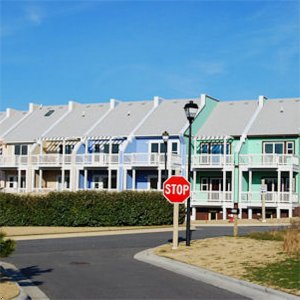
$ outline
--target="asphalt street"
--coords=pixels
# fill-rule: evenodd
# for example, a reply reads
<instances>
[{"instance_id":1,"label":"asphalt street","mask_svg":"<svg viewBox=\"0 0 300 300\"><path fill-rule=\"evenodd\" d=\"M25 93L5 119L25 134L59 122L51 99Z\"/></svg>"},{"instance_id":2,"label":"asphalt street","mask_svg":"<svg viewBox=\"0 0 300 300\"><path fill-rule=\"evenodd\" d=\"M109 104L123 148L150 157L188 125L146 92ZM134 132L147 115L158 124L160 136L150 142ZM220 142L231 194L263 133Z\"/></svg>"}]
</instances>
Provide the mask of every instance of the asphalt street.
<instances>
[{"instance_id":1,"label":"asphalt street","mask_svg":"<svg viewBox=\"0 0 300 300\"><path fill-rule=\"evenodd\" d=\"M16 250L12 256L5 260L15 265L36 285L51 299L246 299L240 295L203 283L133 259L134 255L140 251L166 243L172 236L172 232L167 233L154 233L72 238L50 239L44 240L18 241ZM232 234L232 228L224 227L203 227L193 231L192 239L197 239ZM244 227L238 229L241 234L251 231L264 230L268 228ZM179 235L184 238L184 231Z\"/></svg>"}]
</instances>

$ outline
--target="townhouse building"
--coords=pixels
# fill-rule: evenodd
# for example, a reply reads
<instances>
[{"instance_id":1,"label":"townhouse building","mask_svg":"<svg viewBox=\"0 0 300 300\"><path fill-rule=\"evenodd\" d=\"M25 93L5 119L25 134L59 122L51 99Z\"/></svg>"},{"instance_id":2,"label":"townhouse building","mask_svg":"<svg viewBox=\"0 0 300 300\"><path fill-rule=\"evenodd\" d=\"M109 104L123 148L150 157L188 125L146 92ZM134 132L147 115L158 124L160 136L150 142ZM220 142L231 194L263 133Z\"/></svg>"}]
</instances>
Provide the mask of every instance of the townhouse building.
<instances>
[{"instance_id":1,"label":"townhouse building","mask_svg":"<svg viewBox=\"0 0 300 300\"><path fill-rule=\"evenodd\" d=\"M8 109L0 114L0 188L2 192L46 192L54 190L161 190L164 180L171 175L180 174L187 176L188 123L183 108L188 101L192 100L198 104L199 110L192 127L192 219L198 220L227 219L234 207L239 207L239 218L257 218L261 216L262 197L265 197L267 218L289 217L299 213L300 185L299 165L300 145L300 99L270 99L260 96L258 100L240 101L220 101L204 94L197 98L189 99L165 99L158 97L144 101L121 101L112 99L108 102L85 104L69 101L68 105L48 106L30 104L27 112Z\"/></svg>"}]
</instances>

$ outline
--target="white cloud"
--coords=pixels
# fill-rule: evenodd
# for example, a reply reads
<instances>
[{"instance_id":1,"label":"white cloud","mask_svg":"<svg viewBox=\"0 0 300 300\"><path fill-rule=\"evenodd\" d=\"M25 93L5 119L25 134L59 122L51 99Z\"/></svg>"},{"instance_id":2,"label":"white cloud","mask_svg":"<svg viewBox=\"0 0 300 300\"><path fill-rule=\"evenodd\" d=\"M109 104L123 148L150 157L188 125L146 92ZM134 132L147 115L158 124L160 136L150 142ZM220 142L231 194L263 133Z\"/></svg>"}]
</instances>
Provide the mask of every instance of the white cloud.
<instances>
[{"instance_id":1,"label":"white cloud","mask_svg":"<svg viewBox=\"0 0 300 300\"><path fill-rule=\"evenodd\" d=\"M41 24L43 19L44 19L44 15L40 7L36 7L30 6L31 7L27 7L26 12L26 19L33 23L35 25L39 25Z\"/></svg>"}]
</instances>

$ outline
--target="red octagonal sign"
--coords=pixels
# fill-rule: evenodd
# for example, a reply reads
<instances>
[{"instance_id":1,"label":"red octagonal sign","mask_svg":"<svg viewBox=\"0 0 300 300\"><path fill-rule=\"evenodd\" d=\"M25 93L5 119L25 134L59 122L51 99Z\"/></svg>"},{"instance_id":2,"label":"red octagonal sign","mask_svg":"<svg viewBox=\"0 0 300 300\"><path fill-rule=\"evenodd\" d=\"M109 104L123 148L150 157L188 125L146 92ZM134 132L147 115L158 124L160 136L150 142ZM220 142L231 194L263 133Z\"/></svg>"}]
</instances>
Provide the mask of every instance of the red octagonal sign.
<instances>
[{"instance_id":1,"label":"red octagonal sign","mask_svg":"<svg viewBox=\"0 0 300 300\"><path fill-rule=\"evenodd\" d=\"M169 202L174 203L183 203L190 195L190 183L182 176L172 176L166 180L163 185L163 194L164 196Z\"/></svg>"}]
</instances>

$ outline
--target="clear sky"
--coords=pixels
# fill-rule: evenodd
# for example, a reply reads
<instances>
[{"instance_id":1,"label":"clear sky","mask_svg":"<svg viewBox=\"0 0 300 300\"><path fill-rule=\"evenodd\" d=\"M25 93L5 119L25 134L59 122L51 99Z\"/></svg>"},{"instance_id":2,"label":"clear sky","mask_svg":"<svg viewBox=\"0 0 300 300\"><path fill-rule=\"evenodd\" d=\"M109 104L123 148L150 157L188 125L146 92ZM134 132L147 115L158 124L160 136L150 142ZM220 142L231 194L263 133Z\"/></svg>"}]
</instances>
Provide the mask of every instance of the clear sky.
<instances>
[{"instance_id":1,"label":"clear sky","mask_svg":"<svg viewBox=\"0 0 300 300\"><path fill-rule=\"evenodd\" d=\"M0 110L10 107L18 109L27 109L29 102L44 104L64 104L71 100L88 103L107 101L111 98L123 100L144 100L159 96L166 98L178 98L195 97L205 93L223 100L256 99L260 94L272 98L300 96L300 1L241 1L66 1L24 1L1 1L1 80Z\"/></svg>"}]
</instances>

